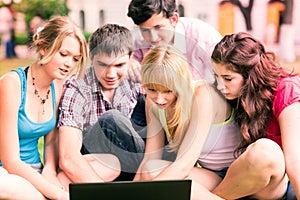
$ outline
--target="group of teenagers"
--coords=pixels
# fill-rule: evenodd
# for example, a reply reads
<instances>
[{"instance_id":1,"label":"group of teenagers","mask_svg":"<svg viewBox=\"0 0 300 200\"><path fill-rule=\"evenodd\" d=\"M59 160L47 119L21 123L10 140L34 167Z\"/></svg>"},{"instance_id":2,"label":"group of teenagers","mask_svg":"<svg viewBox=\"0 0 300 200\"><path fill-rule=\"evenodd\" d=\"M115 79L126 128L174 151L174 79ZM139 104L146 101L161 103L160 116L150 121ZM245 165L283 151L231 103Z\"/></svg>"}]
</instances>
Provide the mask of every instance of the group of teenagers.
<instances>
[{"instance_id":1,"label":"group of teenagers","mask_svg":"<svg viewBox=\"0 0 300 200\"><path fill-rule=\"evenodd\" d=\"M39 57L32 65L17 68L3 75L0 80L0 199L51 199L64 200L69 199L68 184L76 182L95 182L188 179L192 180L191 199L300 199L300 158L298 154L300 137L300 78L292 72L287 71L277 64L274 53L267 51L262 42L247 33L241 32L222 36L213 27L198 19L179 17L175 0L131 0L127 14L138 27L138 32L117 24L105 24L92 33L87 42L81 29L66 16L54 16L33 35L33 45ZM38 150L38 141L44 135L43 161Z\"/></svg>"}]
</instances>

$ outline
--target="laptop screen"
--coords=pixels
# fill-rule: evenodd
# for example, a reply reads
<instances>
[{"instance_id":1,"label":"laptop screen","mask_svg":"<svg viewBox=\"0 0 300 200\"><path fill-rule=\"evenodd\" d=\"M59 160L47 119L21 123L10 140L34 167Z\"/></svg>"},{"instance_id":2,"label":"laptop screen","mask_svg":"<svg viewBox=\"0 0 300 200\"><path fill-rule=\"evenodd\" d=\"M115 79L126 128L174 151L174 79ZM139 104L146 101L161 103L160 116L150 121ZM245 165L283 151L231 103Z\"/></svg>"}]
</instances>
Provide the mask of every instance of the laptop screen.
<instances>
[{"instance_id":1,"label":"laptop screen","mask_svg":"<svg viewBox=\"0 0 300 200\"><path fill-rule=\"evenodd\" d=\"M191 186L191 180L166 180L162 181L127 181L117 182L95 183L71 183L69 186L70 196L70 200L95 200L99 199L104 200L168 200L174 200L178 199L183 200L190 200Z\"/></svg>"}]
</instances>

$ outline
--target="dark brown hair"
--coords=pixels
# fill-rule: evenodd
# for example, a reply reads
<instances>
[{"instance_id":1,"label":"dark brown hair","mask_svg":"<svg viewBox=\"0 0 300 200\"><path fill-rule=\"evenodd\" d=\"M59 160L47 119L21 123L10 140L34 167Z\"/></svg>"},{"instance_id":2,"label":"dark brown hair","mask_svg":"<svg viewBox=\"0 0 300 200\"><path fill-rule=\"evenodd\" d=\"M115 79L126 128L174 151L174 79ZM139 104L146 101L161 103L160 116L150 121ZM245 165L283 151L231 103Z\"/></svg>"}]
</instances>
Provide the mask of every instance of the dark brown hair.
<instances>
[{"instance_id":1,"label":"dark brown hair","mask_svg":"<svg viewBox=\"0 0 300 200\"><path fill-rule=\"evenodd\" d=\"M240 127L243 139L236 151L236 152L243 152L247 147L250 144L258 139L266 136L266 128L272 114L272 105L275 92L279 78L290 75L279 66L275 61L275 54L272 52L267 52L262 43L247 33L240 32L236 34L227 35L216 45L211 57L214 63L225 65L228 69L240 74L244 77L244 82L239 96L236 100L236 121Z\"/></svg>"},{"instance_id":2,"label":"dark brown hair","mask_svg":"<svg viewBox=\"0 0 300 200\"><path fill-rule=\"evenodd\" d=\"M132 0L130 4L129 4L127 16L132 18L132 19L136 25L139 25L144 22L151 18L153 14L160 14L162 11L163 15L167 18L170 18L177 10L176 1L174 0Z\"/></svg>"}]
</instances>

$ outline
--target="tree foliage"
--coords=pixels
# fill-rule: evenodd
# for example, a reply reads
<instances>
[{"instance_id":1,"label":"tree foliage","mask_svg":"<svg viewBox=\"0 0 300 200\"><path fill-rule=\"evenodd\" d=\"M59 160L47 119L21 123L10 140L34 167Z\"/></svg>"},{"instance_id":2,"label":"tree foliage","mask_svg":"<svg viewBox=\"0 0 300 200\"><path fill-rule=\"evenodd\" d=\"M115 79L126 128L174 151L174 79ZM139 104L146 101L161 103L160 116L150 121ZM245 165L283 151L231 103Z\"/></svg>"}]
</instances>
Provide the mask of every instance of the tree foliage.
<instances>
[{"instance_id":1,"label":"tree foliage","mask_svg":"<svg viewBox=\"0 0 300 200\"><path fill-rule=\"evenodd\" d=\"M21 2L15 5L18 12L24 13L25 15L25 20L28 24L34 16L40 16L42 19L47 20L52 16L55 15L59 15L64 16L68 14L69 10L67 7L66 2L65 0L22 0Z\"/></svg>"}]
</instances>

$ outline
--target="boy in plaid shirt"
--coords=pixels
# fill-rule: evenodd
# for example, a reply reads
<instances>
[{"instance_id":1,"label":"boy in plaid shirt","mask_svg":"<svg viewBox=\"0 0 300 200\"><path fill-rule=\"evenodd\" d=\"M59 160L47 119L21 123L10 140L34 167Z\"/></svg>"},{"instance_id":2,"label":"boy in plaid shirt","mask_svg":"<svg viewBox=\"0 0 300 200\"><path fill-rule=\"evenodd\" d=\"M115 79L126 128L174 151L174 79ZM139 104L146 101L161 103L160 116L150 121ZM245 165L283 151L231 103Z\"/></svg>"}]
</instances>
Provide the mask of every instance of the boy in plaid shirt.
<instances>
[{"instance_id":1,"label":"boy in plaid shirt","mask_svg":"<svg viewBox=\"0 0 300 200\"><path fill-rule=\"evenodd\" d=\"M91 36L89 40L89 44L91 63L83 78L78 77L75 73L65 82L63 95L60 106L59 127L59 147L61 175L66 180L66 184L73 182L102 182L115 180L117 176L119 180L131 180L143 156L145 144L141 135L145 134L146 128L138 126L134 121L133 113L139 98L143 98L144 93L140 83L136 83L127 79L127 69L132 56L133 40L130 32L127 28L114 24L107 24L97 29ZM143 119L138 119L138 121L143 121Z\"/></svg>"}]
</instances>

